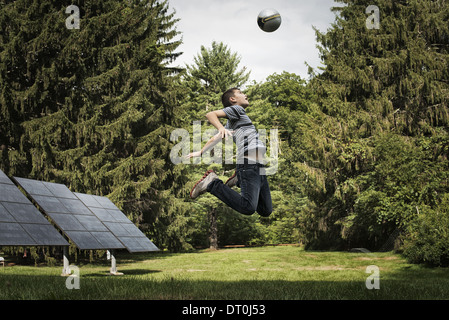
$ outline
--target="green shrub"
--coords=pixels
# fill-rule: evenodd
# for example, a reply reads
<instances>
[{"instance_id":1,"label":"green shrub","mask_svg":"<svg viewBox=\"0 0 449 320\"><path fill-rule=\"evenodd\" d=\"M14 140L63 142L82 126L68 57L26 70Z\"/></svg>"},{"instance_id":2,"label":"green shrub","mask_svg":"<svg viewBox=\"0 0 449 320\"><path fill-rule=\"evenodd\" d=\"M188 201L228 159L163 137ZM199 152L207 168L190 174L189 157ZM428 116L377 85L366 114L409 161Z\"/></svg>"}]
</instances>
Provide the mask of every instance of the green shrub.
<instances>
[{"instance_id":1,"label":"green shrub","mask_svg":"<svg viewBox=\"0 0 449 320\"><path fill-rule=\"evenodd\" d=\"M434 210L426 207L418 216L410 231L404 240L404 254L411 263L422 263L431 266L438 266L445 267L449 266L449 194L445 194L442 203Z\"/></svg>"}]
</instances>

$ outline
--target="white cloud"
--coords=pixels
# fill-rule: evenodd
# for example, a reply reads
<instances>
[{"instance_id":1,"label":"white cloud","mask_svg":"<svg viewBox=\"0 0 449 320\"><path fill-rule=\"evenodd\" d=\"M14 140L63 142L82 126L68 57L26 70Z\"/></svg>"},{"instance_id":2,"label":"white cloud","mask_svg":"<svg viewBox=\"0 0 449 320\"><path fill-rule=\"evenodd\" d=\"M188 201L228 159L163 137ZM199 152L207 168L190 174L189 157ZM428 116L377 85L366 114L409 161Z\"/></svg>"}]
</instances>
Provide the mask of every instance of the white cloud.
<instances>
[{"instance_id":1,"label":"white cloud","mask_svg":"<svg viewBox=\"0 0 449 320\"><path fill-rule=\"evenodd\" d=\"M334 15L329 9L335 5L333 0L233 0L229 1L213 0L169 0L169 7L176 10L176 17L181 19L177 25L177 29L182 33L183 43L178 50L184 53L176 60L175 64L182 66L193 63L193 59L199 52L202 45L210 48L212 41L222 42L230 48L232 52L237 52L241 57L241 67L246 66L251 72L251 80L264 81L268 75L285 71L295 73L306 79L308 76L305 61L315 68L320 64L313 25L321 31L326 31L334 20ZM273 8L279 11L282 17L282 25L278 30L272 33L267 33L260 30L257 24L257 16L264 8Z\"/></svg>"}]
</instances>

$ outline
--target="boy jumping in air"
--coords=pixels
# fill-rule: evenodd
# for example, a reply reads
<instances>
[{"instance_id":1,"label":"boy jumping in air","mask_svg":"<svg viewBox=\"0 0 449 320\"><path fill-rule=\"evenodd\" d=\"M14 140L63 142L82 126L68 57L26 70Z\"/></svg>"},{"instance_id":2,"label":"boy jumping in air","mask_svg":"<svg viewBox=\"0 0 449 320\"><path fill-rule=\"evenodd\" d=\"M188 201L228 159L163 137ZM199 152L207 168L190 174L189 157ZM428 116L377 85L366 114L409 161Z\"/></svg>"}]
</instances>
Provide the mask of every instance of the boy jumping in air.
<instances>
[{"instance_id":1,"label":"boy jumping in air","mask_svg":"<svg viewBox=\"0 0 449 320\"><path fill-rule=\"evenodd\" d=\"M268 217L273 211L269 185L265 174L264 161L266 147L260 140L255 127L244 110L249 106L248 97L237 88L233 88L226 91L222 96L223 109L209 112L206 116L209 121L219 132L207 142L201 151L191 153L186 157L190 158L200 156L223 139L232 137L237 146L237 162L236 173L224 184L212 170L207 171L203 177L195 185L190 193L191 198L195 199L202 194L208 192L214 195L233 209L245 215L252 215L256 210L260 216ZM240 194L230 188L237 184L241 189ZM224 127L218 118L227 118L227 122Z\"/></svg>"}]
</instances>

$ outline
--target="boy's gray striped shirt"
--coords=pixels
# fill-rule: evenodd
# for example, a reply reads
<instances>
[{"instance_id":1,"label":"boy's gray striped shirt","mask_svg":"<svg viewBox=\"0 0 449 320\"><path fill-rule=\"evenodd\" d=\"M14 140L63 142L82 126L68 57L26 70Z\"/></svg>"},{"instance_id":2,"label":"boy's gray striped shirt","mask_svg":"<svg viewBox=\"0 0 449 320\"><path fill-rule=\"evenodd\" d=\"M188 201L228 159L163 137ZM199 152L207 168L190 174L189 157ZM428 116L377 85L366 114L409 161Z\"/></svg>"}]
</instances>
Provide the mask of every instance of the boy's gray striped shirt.
<instances>
[{"instance_id":1,"label":"boy's gray striped shirt","mask_svg":"<svg viewBox=\"0 0 449 320\"><path fill-rule=\"evenodd\" d=\"M237 146L237 163L243 163L243 158L253 151L265 154L266 150L266 147L263 142L259 140L259 135L255 127L250 119L247 115L244 108L238 105L234 105L223 109L228 119L225 128L229 130L234 131L233 138Z\"/></svg>"}]
</instances>

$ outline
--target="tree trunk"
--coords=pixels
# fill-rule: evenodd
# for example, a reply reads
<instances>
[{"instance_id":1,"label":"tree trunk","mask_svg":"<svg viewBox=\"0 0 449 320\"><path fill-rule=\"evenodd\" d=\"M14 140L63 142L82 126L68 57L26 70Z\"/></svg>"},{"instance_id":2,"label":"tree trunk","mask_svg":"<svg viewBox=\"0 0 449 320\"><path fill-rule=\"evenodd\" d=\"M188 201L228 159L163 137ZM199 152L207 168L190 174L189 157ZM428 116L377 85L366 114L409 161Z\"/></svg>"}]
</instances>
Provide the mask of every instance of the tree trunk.
<instances>
[{"instance_id":1,"label":"tree trunk","mask_svg":"<svg viewBox=\"0 0 449 320\"><path fill-rule=\"evenodd\" d=\"M209 213L209 237L210 249L217 250L218 248L218 236L217 217L216 208L212 208L210 212Z\"/></svg>"}]
</instances>

